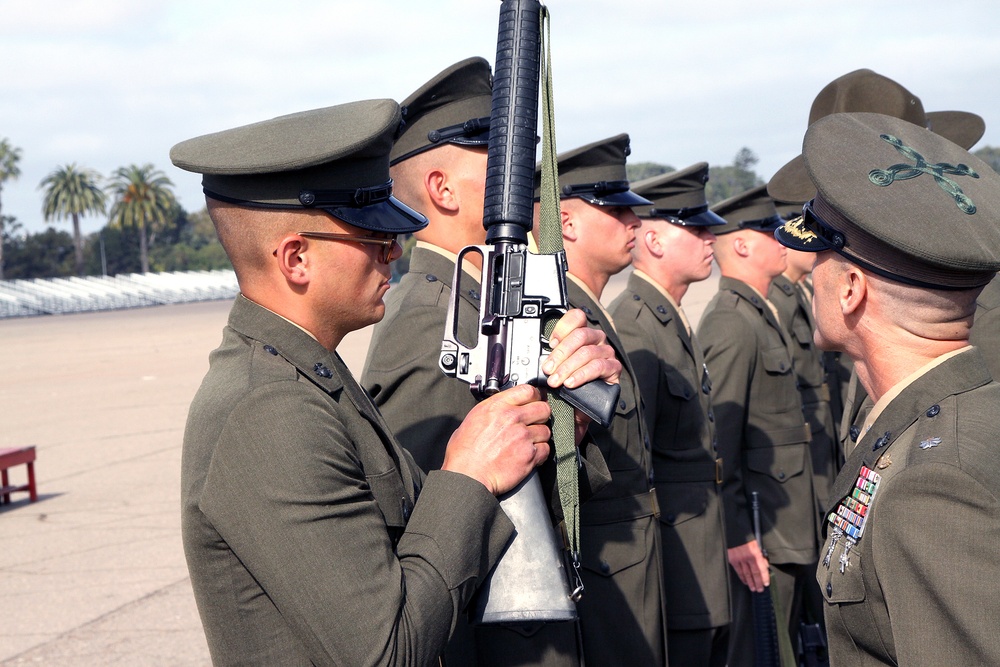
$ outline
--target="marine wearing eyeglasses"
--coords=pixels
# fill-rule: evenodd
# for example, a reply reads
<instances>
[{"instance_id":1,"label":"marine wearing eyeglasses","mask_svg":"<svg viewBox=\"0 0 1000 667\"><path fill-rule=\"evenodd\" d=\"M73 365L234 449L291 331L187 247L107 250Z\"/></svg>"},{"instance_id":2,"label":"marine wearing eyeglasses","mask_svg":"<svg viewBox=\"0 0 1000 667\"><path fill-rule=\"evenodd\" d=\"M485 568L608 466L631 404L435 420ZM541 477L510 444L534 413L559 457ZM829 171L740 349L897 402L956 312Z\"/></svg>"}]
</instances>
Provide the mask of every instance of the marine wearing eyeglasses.
<instances>
[{"instance_id":1,"label":"marine wearing eyeglasses","mask_svg":"<svg viewBox=\"0 0 1000 667\"><path fill-rule=\"evenodd\" d=\"M860 431L857 444L836 480L826 512L817 581L824 596L831 665L1000 665L1000 640L994 621L1000 614L996 583L996 555L1000 546L1000 427L995 417L1000 406L1000 389L978 349L968 344L977 297L1000 269L1000 175L963 148L924 128L890 116L866 113L828 115L809 127L803 145L803 163L816 192L803 219L777 231L777 239L791 248L818 253L814 270L816 341L823 349L842 350L854 360L857 375L874 404Z\"/></svg>"},{"instance_id":2,"label":"marine wearing eyeglasses","mask_svg":"<svg viewBox=\"0 0 1000 667\"><path fill-rule=\"evenodd\" d=\"M241 290L207 374L191 406L185 432L182 465L182 534L191 580L214 663L235 665L380 664L429 664L441 655L455 620L511 538L512 527L494 496L512 488L549 454L548 408L537 389L523 384L482 402L451 435L442 469L425 476L397 442L336 351L345 334L380 320L390 275L388 263L401 254L394 235L421 230L427 219L393 198L387 158L400 121L399 105L390 100L372 100L294 114L185 141L172 148L171 159L180 168L202 174L209 213L235 270ZM613 380L618 370L599 334L582 327L583 317L577 312L560 321L555 363L569 384L600 376Z\"/></svg>"}]
</instances>

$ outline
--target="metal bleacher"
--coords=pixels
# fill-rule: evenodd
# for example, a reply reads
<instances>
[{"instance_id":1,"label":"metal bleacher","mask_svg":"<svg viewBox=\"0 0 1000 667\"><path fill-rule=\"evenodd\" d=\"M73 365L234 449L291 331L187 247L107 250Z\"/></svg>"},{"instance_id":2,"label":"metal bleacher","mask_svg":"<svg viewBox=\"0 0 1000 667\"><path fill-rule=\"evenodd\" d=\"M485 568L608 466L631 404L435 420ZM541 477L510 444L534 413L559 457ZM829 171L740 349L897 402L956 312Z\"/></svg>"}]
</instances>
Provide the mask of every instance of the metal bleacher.
<instances>
[{"instance_id":1,"label":"metal bleacher","mask_svg":"<svg viewBox=\"0 0 1000 667\"><path fill-rule=\"evenodd\" d=\"M230 270L203 271L132 274L105 277L65 278L21 280L0 280L0 318L18 317L51 314L110 310L199 301L230 299L236 296L239 290L234 272Z\"/></svg>"}]
</instances>

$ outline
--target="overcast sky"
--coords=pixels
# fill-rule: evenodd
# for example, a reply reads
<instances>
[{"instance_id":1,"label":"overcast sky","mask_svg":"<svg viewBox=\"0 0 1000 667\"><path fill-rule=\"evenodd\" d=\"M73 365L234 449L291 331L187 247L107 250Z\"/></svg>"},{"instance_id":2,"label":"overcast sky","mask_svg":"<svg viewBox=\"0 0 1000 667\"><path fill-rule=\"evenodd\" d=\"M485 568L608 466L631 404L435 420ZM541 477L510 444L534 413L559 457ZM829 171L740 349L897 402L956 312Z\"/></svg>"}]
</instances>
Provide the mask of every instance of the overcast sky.
<instances>
[{"instance_id":1,"label":"overcast sky","mask_svg":"<svg viewBox=\"0 0 1000 667\"><path fill-rule=\"evenodd\" d=\"M0 135L22 150L21 177L2 187L2 213L15 216L31 233L43 230L39 182L58 166L74 163L108 176L120 166L151 163L169 176L183 207L192 212L204 206L199 176L175 169L168 160L169 147L184 139L293 112L368 98L403 98L444 67L475 54L495 61L498 0L239 0L0 0ZM625 131L632 135L632 161L656 161L679 168L704 160L713 165L729 164L743 145L759 155L758 172L767 178L799 152L811 102L825 83L862 66L895 79L920 97L927 111L965 110L984 116L988 131L977 147L1000 144L1000 5L988 0L878 3L789 0L676 2L672 0L550 0L558 149L562 151ZM84 232L97 231L105 219L84 219Z\"/></svg>"}]
</instances>

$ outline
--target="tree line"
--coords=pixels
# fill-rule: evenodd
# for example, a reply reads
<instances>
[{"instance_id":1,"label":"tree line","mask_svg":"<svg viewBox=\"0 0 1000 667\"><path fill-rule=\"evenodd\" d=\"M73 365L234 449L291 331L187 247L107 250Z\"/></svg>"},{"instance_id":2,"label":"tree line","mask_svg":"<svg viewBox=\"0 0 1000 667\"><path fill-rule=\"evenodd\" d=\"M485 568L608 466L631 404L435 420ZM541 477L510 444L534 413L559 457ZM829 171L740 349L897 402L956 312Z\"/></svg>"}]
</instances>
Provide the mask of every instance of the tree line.
<instances>
[{"instance_id":1,"label":"tree line","mask_svg":"<svg viewBox=\"0 0 1000 667\"><path fill-rule=\"evenodd\" d=\"M41 211L46 222L70 222L73 234L51 227L39 233L27 233L15 217L2 214L2 188L5 183L19 178L22 150L3 137L0 141L0 279L59 277L164 271L217 269L231 267L217 239L206 211L189 215L177 202L170 179L152 164L124 166L116 170L106 179L95 171L72 163L57 167L40 182L38 187L42 192ZM108 221L101 231L84 236L80 229L80 217L105 214Z\"/></svg>"},{"instance_id":2,"label":"tree line","mask_svg":"<svg viewBox=\"0 0 1000 667\"><path fill-rule=\"evenodd\" d=\"M160 271L231 269L205 208L188 214L177 202L169 178L151 164L122 166L106 179L96 172L73 163L58 167L40 182L44 220L71 222L73 234L51 227L39 233L27 233L16 218L2 214L2 189L5 182L19 178L21 151L4 138L0 140L0 279L104 275ZM705 195L711 205L766 182L754 169L760 159L745 146L737 152L731 165L711 166ZM627 164L628 179L633 182L676 170L673 166L652 162ZM108 223L98 232L82 237L79 222L81 216L108 214ZM988 146L973 153L1000 172L1000 149ZM404 241L404 256L392 266L397 277L406 271L413 238Z\"/></svg>"}]
</instances>

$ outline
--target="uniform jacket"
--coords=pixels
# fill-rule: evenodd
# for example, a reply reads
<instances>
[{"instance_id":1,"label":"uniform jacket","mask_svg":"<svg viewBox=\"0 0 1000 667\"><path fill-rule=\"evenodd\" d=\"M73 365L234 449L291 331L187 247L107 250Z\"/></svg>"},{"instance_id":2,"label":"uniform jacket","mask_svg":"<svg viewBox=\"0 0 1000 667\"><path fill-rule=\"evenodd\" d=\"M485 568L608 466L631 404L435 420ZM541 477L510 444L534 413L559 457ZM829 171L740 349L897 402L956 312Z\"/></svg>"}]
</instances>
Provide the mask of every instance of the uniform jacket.
<instances>
[{"instance_id":1,"label":"uniform jacket","mask_svg":"<svg viewBox=\"0 0 1000 667\"><path fill-rule=\"evenodd\" d=\"M767 297L775 306L779 313L781 322L785 329L803 405L804 413L811 432L810 450L813 468L813 481L818 513L822 513L827 504L830 489L839 469L840 458L831 405L831 391L827 381L823 355L814 345L813 334L815 328L811 306L800 287L782 275L773 280Z\"/></svg>"},{"instance_id":2,"label":"uniform jacket","mask_svg":"<svg viewBox=\"0 0 1000 667\"><path fill-rule=\"evenodd\" d=\"M1000 633L996 632L1000 609L997 556L1000 551L1000 434L997 418L1000 401L1000 384L993 382L979 351L974 348L949 359L916 380L893 399L858 443L835 483L830 512L851 494L863 465L880 476L869 506L860 540L849 550L843 572L840 565L847 539L841 538L833 545L834 527L827 525L827 543L821 551L817 579L828 604L826 613L831 665L896 665L919 666L1000 664Z\"/></svg>"},{"instance_id":3,"label":"uniform jacket","mask_svg":"<svg viewBox=\"0 0 1000 667\"><path fill-rule=\"evenodd\" d=\"M1000 377L1000 278L994 278L983 290L978 297L974 323L970 337L970 342L975 346L979 347L992 376L996 378Z\"/></svg>"},{"instance_id":4,"label":"uniform jacket","mask_svg":"<svg viewBox=\"0 0 1000 667\"><path fill-rule=\"evenodd\" d=\"M430 664L441 653L458 614L512 537L512 525L482 484L458 474L438 471L425 478L408 454L394 440L377 411L339 358L297 327L240 296L234 305L220 347L211 354L209 371L192 404L185 433L182 467L182 534L194 592L215 664L249 665L370 664Z\"/></svg>"},{"instance_id":5,"label":"uniform jacket","mask_svg":"<svg viewBox=\"0 0 1000 667\"><path fill-rule=\"evenodd\" d=\"M722 276L717 293L702 316L698 331L713 384L712 396L719 452L723 460L723 491L728 547L735 547L751 541L754 537L750 506L751 492L759 492L762 542L772 563L808 564L816 561L816 506L813 492L809 438L790 354L783 331L765 301L745 282Z\"/></svg>"},{"instance_id":6,"label":"uniform jacket","mask_svg":"<svg viewBox=\"0 0 1000 667\"><path fill-rule=\"evenodd\" d=\"M581 575L587 590L578 606L587 664L663 665L666 659L661 554L652 482L650 442L639 404L638 386L624 347L598 304L572 280L567 280L569 304L586 312L589 325L604 331L623 367L620 398L616 413L609 430L592 423L589 431L603 455L611 475L611 482L581 506Z\"/></svg>"},{"instance_id":7,"label":"uniform jacket","mask_svg":"<svg viewBox=\"0 0 1000 667\"><path fill-rule=\"evenodd\" d=\"M710 395L711 385L699 343L689 334L674 306L652 283L632 273L625 290L610 307L618 334L626 350L639 387L647 430L651 434L653 470L659 506L667 605L667 623L670 630L704 629L728 624L730 617L726 551L721 492L717 479L717 455Z\"/></svg>"},{"instance_id":8,"label":"uniform jacket","mask_svg":"<svg viewBox=\"0 0 1000 667\"><path fill-rule=\"evenodd\" d=\"M403 447L410 451L423 471L440 468L449 437L477 402L466 383L444 375L438 364L456 263L445 256L427 248L415 247L408 271L386 297L386 316L376 325L362 377L362 384L368 390ZM531 624L513 628L502 625L470 626L462 618L445 653L446 665L541 665L559 667L580 664L577 633L571 624ZM479 282L463 272L458 317L461 341L474 344L478 331L480 299ZM611 479L593 443L582 444L581 498L591 495L591 484L600 487ZM555 471L547 465L540 471L546 488ZM556 515L562 515L557 496L552 499Z\"/></svg>"},{"instance_id":9,"label":"uniform jacket","mask_svg":"<svg viewBox=\"0 0 1000 667\"><path fill-rule=\"evenodd\" d=\"M444 375L438 364L455 266L454 262L433 250L417 247L412 252L409 270L386 296L386 316L375 327L361 379L362 384L379 407L395 435L424 471L439 469L443 461L445 448L450 436L477 402L466 383ZM464 273L458 317L465 343L475 341L480 304L479 281Z\"/></svg>"}]
</instances>

